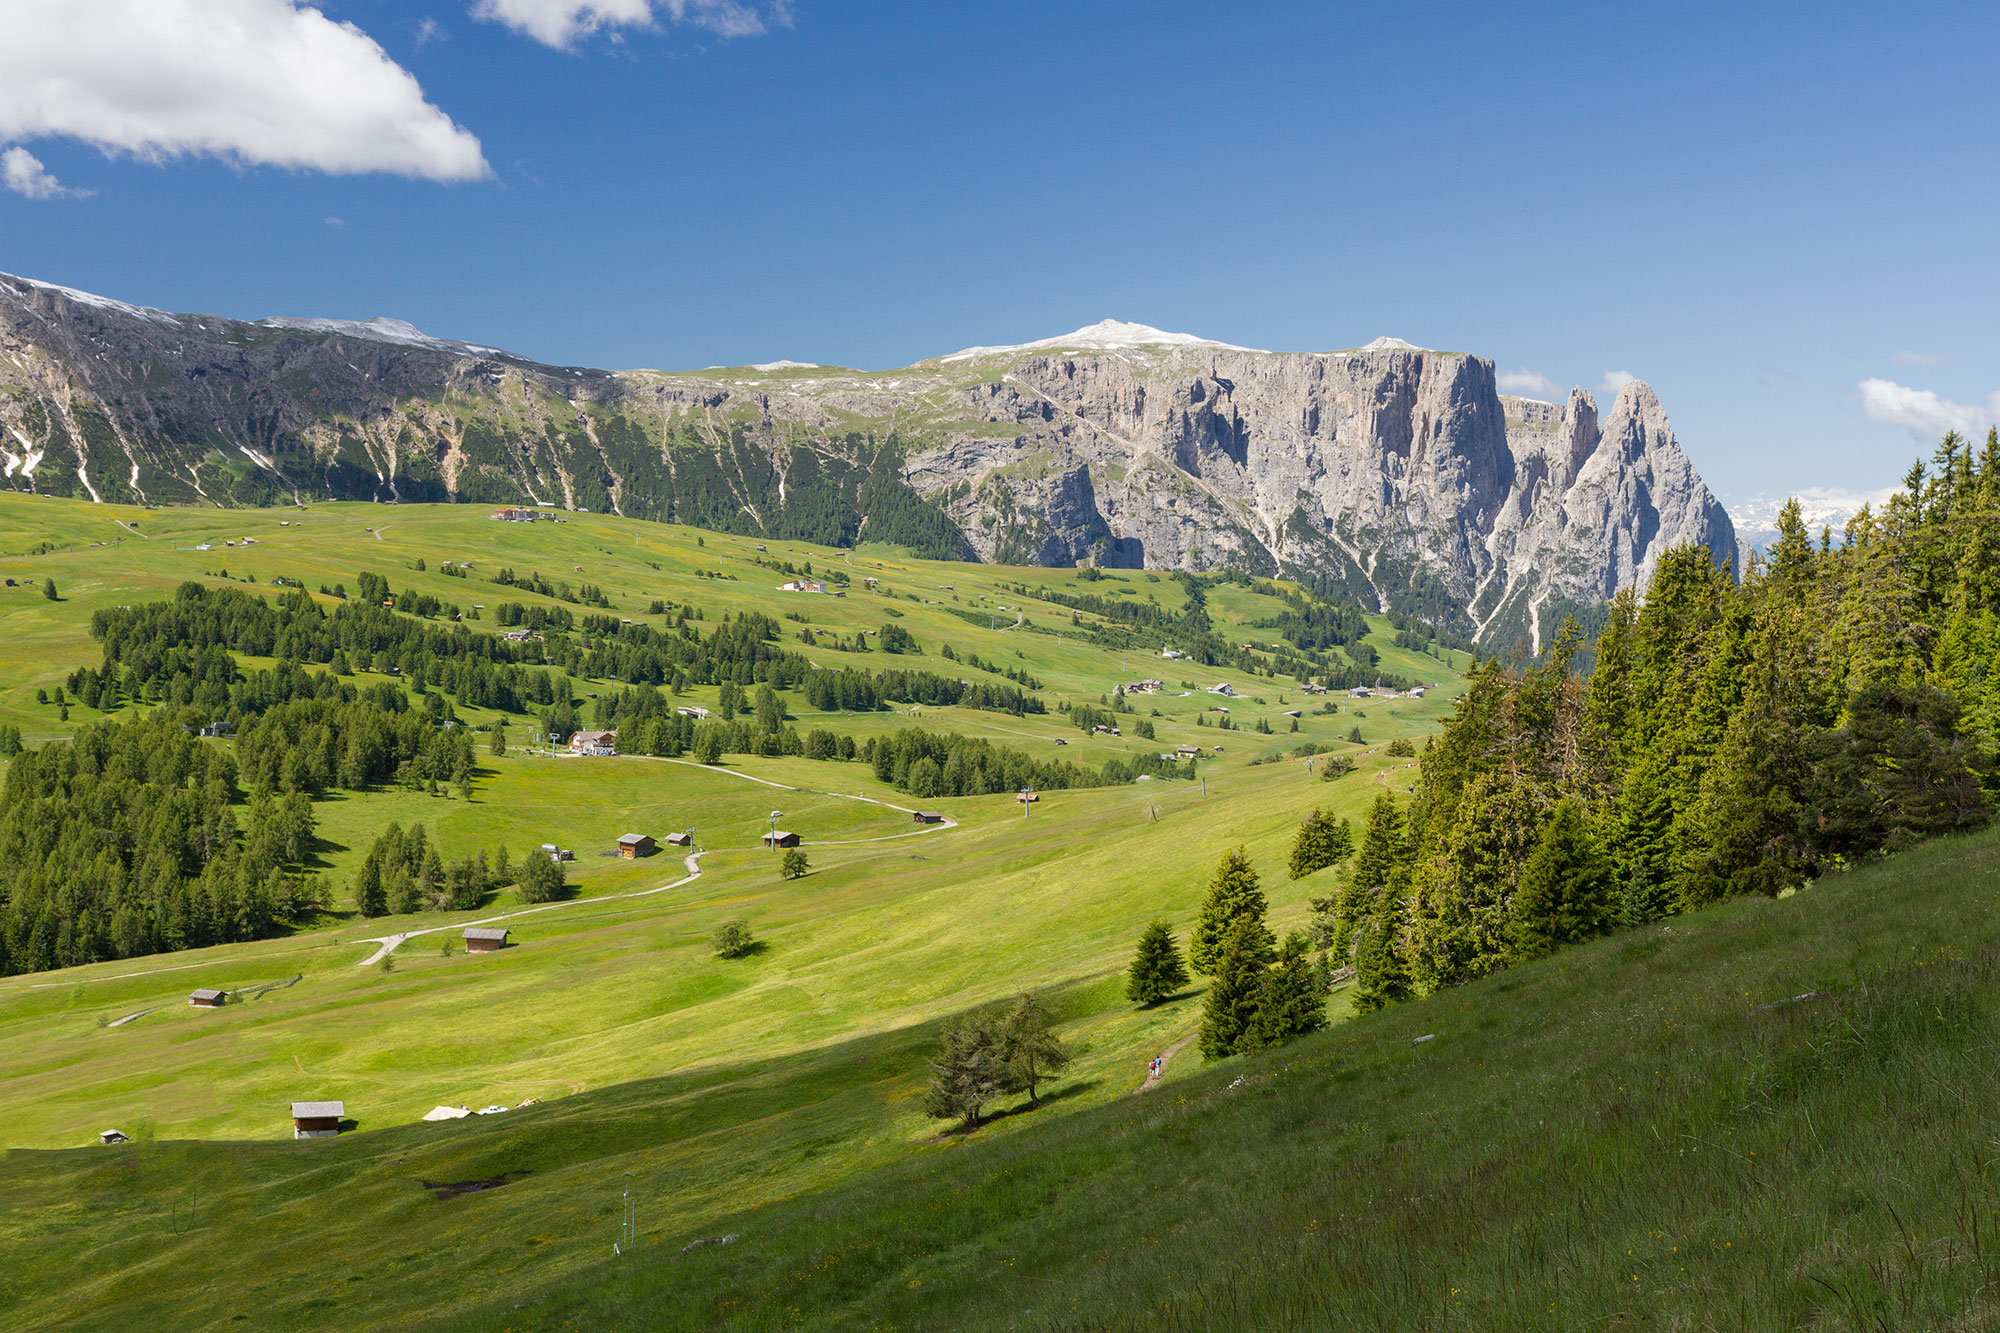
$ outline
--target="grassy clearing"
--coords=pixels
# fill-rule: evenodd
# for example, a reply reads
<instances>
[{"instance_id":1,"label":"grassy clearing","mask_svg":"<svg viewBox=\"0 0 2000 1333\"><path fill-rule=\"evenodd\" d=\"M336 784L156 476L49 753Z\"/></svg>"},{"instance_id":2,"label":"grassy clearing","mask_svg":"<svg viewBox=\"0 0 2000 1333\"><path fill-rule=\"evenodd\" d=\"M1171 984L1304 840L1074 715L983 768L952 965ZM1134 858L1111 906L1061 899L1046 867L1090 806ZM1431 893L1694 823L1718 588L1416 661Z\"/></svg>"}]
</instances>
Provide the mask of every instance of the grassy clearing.
<instances>
[{"instance_id":1,"label":"grassy clearing","mask_svg":"<svg viewBox=\"0 0 2000 1333\"><path fill-rule=\"evenodd\" d=\"M920 658L817 652L822 663L952 670L941 645L1033 672L1049 700L1096 701L1119 681L1160 675L1156 740L1084 736L1064 718L932 709L798 720L863 737L915 723L1083 763L1190 742L1227 748L1201 763L1206 780L1048 794L1027 819L1008 796L932 802L959 825L915 833L906 814L849 796L913 805L858 764L732 758L725 773L646 759L483 758L473 800L374 790L321 804L322 863L339 886L386 822L424 822L446 856L505 843L517 857L546 840L577 850L574 900L512 921L518 947L480 958L438 952L461 922L520 910L510 892L476 912L358 921L337 910L322 927L275 940L0 980L0 1252L0 1327L230 1324L396 1326L504 1291L523 1300L591 1271L619 1193L641 1183L647 1236L701 1232L747 1207L801 1198L894 1163L952 1154L914 1097L939 1022L1033 986L1051 991L1081 1058L1041 1111L1002 1117L974 1141L1007 1140L1057 1116L1125 1099L1151 1056L1194 1029L1198 997L1137 1013L1123 1003L1119 973L1144 922L1164 914L1184 935L1212 864L1226 846L1247 842L1283 927L1302 923L1316 883L1282 878L1291 830L1315 803L1357 817L1378 788L1409 780L1381 743L1433 729L1457 680L1430 658L1410 666L1446 686L1427 699L1305 717L1292 735L1282 709L1302 707L1295 683L1236 677L1235 720L1269 717L1279 735L1195 726L1217 672L1007 626L1024 605L1010 580L1179 599L1178 585L1122 570L1088 586L1073 573L910 562L883 551L850 559L895 592L835 599L781 594L750 540L582 515L562 524L503 525L470 510L328 505L298 512L138 511L0 495L0 572L59 581L63 602L17 587L1 602L0 715L37 740L96 719L79 706L65 725L33 695L99 655L85 632L92 610L168 593L184 578L298 577L310 590L371 570L463 606L538 598L480 581L503 564L601 586L636 619L653 596L699 604L709 622L745 609L802 614L847 636L895 617L926 649ZM634 864L601 856L620 832L693 829L708 854L693 884L633 897L683 877L678 852ZM364 1132L317 1144L288 1141L287 1101L340 1096ZM774 808L805 838L815 872L789 883L754 845ZM1361 769L1329 785L1295 763L1251 764L1309 741L1355 755ZM185 1006L195 985L234 988L297 976L298 984L215 1012ZM706 948L716 924L746 917L766 947L725 964ZM543 1099L509 1115L440 1125L414 1123L433 1104L513 1104ZM374 936L438 927L399 949L393 971L357 967ZM420 1186L520 1171L507 1187L440 1202ZM845 553L771 542L761 558L849 564ZM126 1150L78 1149L112 1126L141 1140ZM1028 619L1067 632L1068 610L1030 601ZM1242 592L1229 617L1272 614L1275 601ZM475 561L469 581L437 573L445 558ZM1192 1052L1168 1067L1168 1089L1188 1075ZM989 611L986 626L952 615L951 606ZM1358 719L1366 744L1341 740Z\"/></svg>"}]
</instances>

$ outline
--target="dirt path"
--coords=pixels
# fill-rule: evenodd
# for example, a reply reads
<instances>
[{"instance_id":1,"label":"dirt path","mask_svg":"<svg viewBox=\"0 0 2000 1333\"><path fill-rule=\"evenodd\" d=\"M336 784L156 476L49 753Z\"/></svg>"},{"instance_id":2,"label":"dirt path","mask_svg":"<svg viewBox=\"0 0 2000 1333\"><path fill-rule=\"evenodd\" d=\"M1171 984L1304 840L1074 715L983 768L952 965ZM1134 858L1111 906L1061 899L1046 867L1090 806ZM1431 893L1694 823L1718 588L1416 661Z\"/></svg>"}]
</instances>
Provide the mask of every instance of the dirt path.
<instances>
[{"instance_id":1,"label":"dirt path","mask_svg":"<svg viewBox=\"0 0 2000 1333\"><path fill-rule=\"evenodd\" d=\"M1159 1083L1167 1061L1188 1046L1198 1034L1190 1033L1172 1044L1159 1056L1161 1063L1159 1070L1150 1072L1141 1087L1135 1090L1134 1096L1150 1091Z\"/></svg>"}]
</instances>

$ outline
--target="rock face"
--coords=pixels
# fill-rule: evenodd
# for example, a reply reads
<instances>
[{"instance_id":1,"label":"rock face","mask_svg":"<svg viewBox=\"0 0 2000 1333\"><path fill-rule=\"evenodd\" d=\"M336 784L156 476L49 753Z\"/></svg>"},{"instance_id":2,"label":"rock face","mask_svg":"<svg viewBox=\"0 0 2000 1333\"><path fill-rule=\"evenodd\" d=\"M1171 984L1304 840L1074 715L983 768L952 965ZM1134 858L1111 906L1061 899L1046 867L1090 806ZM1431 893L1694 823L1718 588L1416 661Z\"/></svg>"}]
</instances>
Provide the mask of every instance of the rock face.
<instances>
[{"instance_id":1,"label":"rock face","mask_svg":"<svg viewBox=\"0 0 2000 1333\"><path fill-rule=\"evenodd\" d=\"M1667 547L1704 542L1719 564L1736 560L1734 529L1681 450L1651 389L1629 383L1600 423L1593 400L1579 388L1563 406L1498 395L1491 361L1384 339L1356 351L1276 355L1113 322L1019 347L979 348L880 374L789 362L685 374L547 367L489 348L430 337L399 321L270 320L259 324L159 312L0 275L0 456L9 485L112 501L274 503L315 497L546 503L820 541L890 540L927 553L1023 564L1080 564L1306 574L1344 587L1367 607L1408 611L1462 632L1540 642L1554 615L1644 582Z\"/></svg>"}]
</instances>

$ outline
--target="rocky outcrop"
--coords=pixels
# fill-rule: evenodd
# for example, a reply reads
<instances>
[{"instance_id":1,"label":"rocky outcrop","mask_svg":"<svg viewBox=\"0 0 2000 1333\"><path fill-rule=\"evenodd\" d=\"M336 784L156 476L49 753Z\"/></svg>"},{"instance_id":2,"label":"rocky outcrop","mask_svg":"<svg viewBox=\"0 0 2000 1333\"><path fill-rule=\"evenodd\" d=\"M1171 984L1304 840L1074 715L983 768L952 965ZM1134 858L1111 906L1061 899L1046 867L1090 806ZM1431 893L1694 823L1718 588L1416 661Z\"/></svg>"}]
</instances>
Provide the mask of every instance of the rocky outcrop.
<instances>
[{"instance_id":1,"label":"rocky outcrop","mask_svg":"<svg viewBox=\"0 0 2000 1333\"><path fill-rule=\"evenodd\" d=\"M486 347L430 337L399 321L270 320L258 324L150 310L0 275L0 453L8 484L111 501L270 503L317 497L389 500L534 501L820 540L880 539L1003 563L1297 572L1331 580L1371 607L1411 611L1471 633L1541 642L1551 616L1645 582L1664 549L1692 540L1733 563L1735 536L1645 384L1628 384L1603 418L1581 389L1560 405L1498 395L1490 360L1384 340L1353 351L1276 355L1113 322L1020 347L980 348L881 374L787 362L678 375L544 366Z\"/></svg>"}]
</instances>

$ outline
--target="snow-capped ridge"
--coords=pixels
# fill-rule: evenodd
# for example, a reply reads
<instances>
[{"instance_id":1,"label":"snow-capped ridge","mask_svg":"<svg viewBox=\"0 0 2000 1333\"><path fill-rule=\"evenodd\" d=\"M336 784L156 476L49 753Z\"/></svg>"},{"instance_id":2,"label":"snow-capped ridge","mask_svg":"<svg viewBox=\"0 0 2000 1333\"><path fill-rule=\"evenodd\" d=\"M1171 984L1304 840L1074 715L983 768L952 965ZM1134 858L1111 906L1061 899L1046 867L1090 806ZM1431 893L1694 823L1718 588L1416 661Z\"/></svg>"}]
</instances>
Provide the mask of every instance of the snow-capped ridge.
<instances>
[{"instance_id":1,"label":"snow-capped ridge","mask_svg":"<svg viewBox=\"0 0 2000 1333\"><path fill-rule=\"evenodd\" d=\"M408 321L392 317L379 316L363 321L310 317L271 317L256 321L258 326L275 329L334 334L433 350L491 355L510 355L500 349L427 335Z\"/></svg>"},{"instance_id":2,"label":"snow-capped ridge","mask_svg":"<svg viewBox=\"0 0 2000 1333\"><path fill-rule=\"evenodd\" d=\"M1020 344L972 347L938 359L943 364L992 355L1030 351L1074 348L1097 351L1125 350L1157 345L1195 347L1213 347L1225 350L1255 352L1265 350L1237 346L1185 333L1170 332L1142 324L1105 319L1071 333Z\"/></svg>"},{"instance_id":3,"label":"snow-capped ridge","mask_svg":"<svg viewBox=\"0 0 2000 1333\"><path fill-rule=\"evenodd\" d=\"M57 293L76 303L118 312L155 323L178 325L180 321L178 317L168 312L154 308L139 306L61 285L13 275L0 275L0 277L27 284L32 287Z\"/></svg>"}]
</instances>

